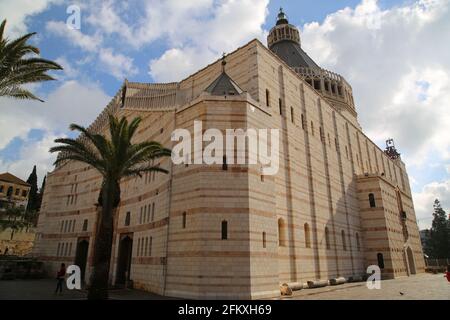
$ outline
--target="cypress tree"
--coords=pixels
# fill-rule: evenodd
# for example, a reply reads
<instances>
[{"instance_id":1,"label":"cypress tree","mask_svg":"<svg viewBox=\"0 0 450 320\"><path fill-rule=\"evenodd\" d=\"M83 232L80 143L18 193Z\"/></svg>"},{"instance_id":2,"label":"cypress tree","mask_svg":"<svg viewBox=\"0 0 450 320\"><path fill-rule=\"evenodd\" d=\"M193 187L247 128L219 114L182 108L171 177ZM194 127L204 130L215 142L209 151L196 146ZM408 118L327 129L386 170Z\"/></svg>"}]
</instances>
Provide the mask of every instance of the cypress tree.
<instances>
[{"instance_id":1,"label":"cypress tree","mask_svg":"<svg viewBox=\"0 0 450 320\"><path fill-rule=\"evenodd\" d=\"M430 230L430 235L429 239L427 243L427 248L431 258L437 258L441 259L450 258L450 222L445 211L442 208L439 200L437 198L434 203L434 207L433 218L432 226Z\"/></svg>"},{"instance_id":2,"label":"cypress tree","mask_svg":"<svg viewBox=\"0 0 450 320\"><path fill-rule=\"evenodd\" d=\"M27 209L28 212L35 211L38 209L38 193L37 180L36 165L35 165L32 172L27 180L27 183L31 185L31 188L29 194Z\"/></svg>"}]
</instances>

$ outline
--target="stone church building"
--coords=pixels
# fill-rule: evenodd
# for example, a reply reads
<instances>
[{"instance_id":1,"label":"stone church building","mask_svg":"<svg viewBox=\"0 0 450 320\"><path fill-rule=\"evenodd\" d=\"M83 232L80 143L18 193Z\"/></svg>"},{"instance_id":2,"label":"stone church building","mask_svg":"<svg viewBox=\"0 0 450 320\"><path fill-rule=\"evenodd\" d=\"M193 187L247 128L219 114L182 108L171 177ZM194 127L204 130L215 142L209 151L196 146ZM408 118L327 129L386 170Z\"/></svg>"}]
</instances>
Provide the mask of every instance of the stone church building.
<instances>
[{"instance_id":1,"label":"stone church building","mask_svg":"<svg viewBox=\"0 0 450 320\"><path fill-rule=\"evenodd\" d=\"M110 274L111 284L119 286L132 283L134 287L169 296L189 298L212 298L253 299L278 296L282 283L304 283L310 280L327 280L338 277L353 278L365 275L368 265L379 265L384 280L424 272L424 262L407 171L391 140L383 151L364 134L359 123L351 86L342 76L319 67L302 48L298 30L281 10L277 22L268 35L268 48L256 39L178 83L135 83L126 81L105 109L91 125L89 130L106 133L108 112L131 118L139 116L143 119L135 141L155 140L172 149L171 133L179 127L193 132L194 120L203 121L203 129L275 128L280 130L280 162L278 174L271 176L261 175L261 165L238 165L174 164L168 157L159 163L169 174L158 173L122 180L122 199L116 215ZM97 217L96 204L102 178L92 167L75 162L67 162L49 173L39 220L34 255L45 261L48 272L55 272L60 263L79 264L84 277L88 282L92 259Z\"/></svg>"}]
</instances>

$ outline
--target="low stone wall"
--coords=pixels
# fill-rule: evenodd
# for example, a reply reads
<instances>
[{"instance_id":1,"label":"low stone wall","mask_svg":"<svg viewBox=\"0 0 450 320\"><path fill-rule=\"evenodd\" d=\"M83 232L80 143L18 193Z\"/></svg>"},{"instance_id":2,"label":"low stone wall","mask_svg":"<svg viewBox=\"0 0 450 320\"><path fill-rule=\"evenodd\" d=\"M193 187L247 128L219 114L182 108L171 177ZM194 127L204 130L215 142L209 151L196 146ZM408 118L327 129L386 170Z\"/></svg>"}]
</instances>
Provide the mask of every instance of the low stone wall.
<instances>
[{"instance_id":1,"label":"low stone wall","mask_svg":"<svg viewBox=\"0 0 450 320\"><path fill-rule=\"evenodd\" d=\"M32 258L23 258L15 256L0 256L0 280L27 279L37 279L45 277L45 273L43 267L43 262L37 260Z\"/></svg>"}]
</instances>

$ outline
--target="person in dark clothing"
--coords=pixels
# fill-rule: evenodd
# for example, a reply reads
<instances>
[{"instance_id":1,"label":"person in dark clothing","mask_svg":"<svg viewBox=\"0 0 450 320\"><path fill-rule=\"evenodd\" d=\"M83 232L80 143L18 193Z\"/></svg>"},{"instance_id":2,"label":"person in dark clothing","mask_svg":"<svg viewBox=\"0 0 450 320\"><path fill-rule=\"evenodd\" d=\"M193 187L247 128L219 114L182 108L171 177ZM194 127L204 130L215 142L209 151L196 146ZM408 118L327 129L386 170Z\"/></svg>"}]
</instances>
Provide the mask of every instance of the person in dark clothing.
<instances>
[{"instance_id":1,"label":"person in dark clothing","mask_svg":"<svg viewBox=\"0 0 450 320\"><path fill-rule=\"evenodd\" d=\"M9 248L7 246L4 252L4 255L8 255Z\"/></svg>"},{"instance_id":2,"label":"person in dark clothing","mask_svg":"<svg viewBox=\"0 0 450 320\"><path fill-rule=\"evenodd\" d=\"M62 294L63 283L65 278L66 270L65 265L66 264L62 263L60 269L57 273L57 278L56 276L57 281L57 285L56 287L55 294L57 294L59 290L60 294Z\"/></svg>"}]
</instances>

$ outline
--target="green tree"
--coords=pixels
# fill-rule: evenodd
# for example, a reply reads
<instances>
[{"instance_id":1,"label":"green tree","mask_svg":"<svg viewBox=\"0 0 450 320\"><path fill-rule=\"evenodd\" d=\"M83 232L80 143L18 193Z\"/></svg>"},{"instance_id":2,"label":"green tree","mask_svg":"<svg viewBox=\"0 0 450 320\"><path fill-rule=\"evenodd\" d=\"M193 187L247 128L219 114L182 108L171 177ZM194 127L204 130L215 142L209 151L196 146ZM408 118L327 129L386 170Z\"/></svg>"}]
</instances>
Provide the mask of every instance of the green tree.
<instances>
[{"instance_id":1,"label":"green tree","mask_svg":"<svg viewBox=\"0 0 450 320\"><path fill-rule=\"evenodd\" d=\"M28 200L27 211L37 211L38 209L39 203L38 194L37 179L36 164L33 168L32 172L28 178L27 183L31 185L31 187L29 193Z\"/></svg>"},{"instance_id":2,"label":"green tree","mask_svg":"<svg viewBox=\"0 0 450 320\"><path fill-rule=\"evenodd\" d=\"M432 226L429 233L429 238L426 244L427 251L431 258L450 258L450 223L447 216L446 212L443 210L439 200L436 199L433 206L434 207L433 218Z\"/></svg>"},{"instance_id":3,"label":"green tree","mask_svg":"<svg viewBox=\"0 0 450 320\"><path fill-rule=\"evenodd\" d=\"M171 156L171 150L162 147L158 142L148 141L133 144L132 140L141 121L140 117L136 118L129 123L125 117L118 119L110 114L109 119L109 137L91 132L85 128L75 124L70 125L70 129L81 132L85 139L79 140L66 138L56 139L55 142L62 144L51 148L49 152L61 152L54 164L58 165L69 160L78 161L89 165L96 169L102 176L102 184L98 200L100 212L94 247L93 266L88 294L88 299L108 299L108 283L113 233L113 219L121 198L120 182L124 177L139 176L143 173L156 171L166 173L166 170L153 165L154 159Z\"/></svg>"},{"instance_id":4,"label":"green tree","mask_svg":"<svg viewBox=\"0 0 450 320\"><path fill-rule=\"evenodd\" d=\"M46 176L45 176L42 183L38 193L37 196L37 202L36 211L39 212L42 204L43 196L45 189L46 180Z\"/></svg>"},{"instance_id":5,"label":"green tree","mask_svg":"<svg viewBox=\"0 0 450 320\"><path fill-rule=\"evenodd\" d=\"M0 230L5 230L10 229L11 233L10 240L13 240L14 234L18 232L27 227L27 223L24 219L25 214L25 210L21 207L11 207L13 208L8 208L1 214L0 219Z\"/></svg>"},{"instance_id":6,"label":"green tree","mask_svg":"<svg viewBox=\"0 0 450 320\"><path fill-rule=\"evenodd\" d=\"M6 19L0 24L0 96L10 97L18 99L29 99L43 101L28 90L23 87L23 85L33 83L54 80L56 79L46 73L51 70L62 70L61 66L55 62L37 57L40 52L38 48L26 43L30 38L37 33L30 33L13 40L9 40L5 35Z\"/></svg>"}]
</instances>

